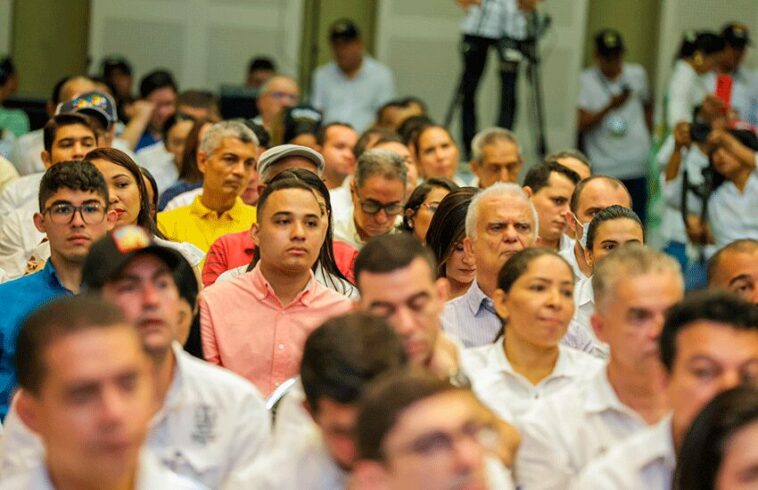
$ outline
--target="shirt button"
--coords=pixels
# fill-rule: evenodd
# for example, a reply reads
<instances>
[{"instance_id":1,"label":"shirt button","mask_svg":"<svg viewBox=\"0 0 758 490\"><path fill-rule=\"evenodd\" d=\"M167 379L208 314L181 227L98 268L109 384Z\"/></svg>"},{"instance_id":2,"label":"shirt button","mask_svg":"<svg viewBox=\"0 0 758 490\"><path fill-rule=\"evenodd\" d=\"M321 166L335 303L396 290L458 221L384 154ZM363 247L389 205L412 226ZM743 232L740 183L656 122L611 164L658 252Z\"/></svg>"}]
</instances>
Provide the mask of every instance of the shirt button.
<instances>
[{"instance_id":1,"label":"shirt button","mask_svg":"<svg viewBox=\"0 0 758 490\"><path fill-rule=\"evenodd\" d=\"M280 350L284 350L284 346L285 348L284 344L280 344L282 343L278 344L278 349Z\"/></svg>"}]
</instances>

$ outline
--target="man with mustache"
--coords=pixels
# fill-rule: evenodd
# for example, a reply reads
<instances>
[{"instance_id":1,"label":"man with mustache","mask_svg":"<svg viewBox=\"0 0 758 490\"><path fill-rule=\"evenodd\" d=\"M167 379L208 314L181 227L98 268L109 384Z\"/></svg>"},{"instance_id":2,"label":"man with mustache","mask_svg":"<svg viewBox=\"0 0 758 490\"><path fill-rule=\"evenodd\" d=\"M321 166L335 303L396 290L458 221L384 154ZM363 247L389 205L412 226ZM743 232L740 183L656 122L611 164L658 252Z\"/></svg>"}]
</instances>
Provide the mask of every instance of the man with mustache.
<instances>
[{"instance_id":1,"label":"man with mustache","mask_svg":"<svg viewBox=\"0 0 758 490\"><path fill-rule=\"evenodd\" d=\"M78 294L82 280L82 268L91 244L105 234L115 221L115 216L107 214L108 189L102 175L91 163L83 161L71 161L58 164L50 168L42 178L39 195L39 212L34 215L35 227L48 236L52 255L43 269L33 274L0 285L0 302L3 306L3 313L0 318L0 415L3 419L7 413L11 394L16 385L15 370L13 366L16 339L22 322L29 314L44 304L57 297Z\"/></svg>"},{"instance_id":2,"label":"man with mustache","mask_svg":"<svg viewBox=\"0 0 758 490\"><path fill-rule=\"evenodd\" d=\"M257 155L258 140L252 130L239 121L223 121L212 126L201 141L198 153L198 168L204 175L202 193L188 206L158 213L158 229L170 240L180 242L190 242L206 253L214 241L225 234L247 230L256 218L256 211L254 207L246 205L240 197L255 170Z\"/></svg>"}]
</instances>

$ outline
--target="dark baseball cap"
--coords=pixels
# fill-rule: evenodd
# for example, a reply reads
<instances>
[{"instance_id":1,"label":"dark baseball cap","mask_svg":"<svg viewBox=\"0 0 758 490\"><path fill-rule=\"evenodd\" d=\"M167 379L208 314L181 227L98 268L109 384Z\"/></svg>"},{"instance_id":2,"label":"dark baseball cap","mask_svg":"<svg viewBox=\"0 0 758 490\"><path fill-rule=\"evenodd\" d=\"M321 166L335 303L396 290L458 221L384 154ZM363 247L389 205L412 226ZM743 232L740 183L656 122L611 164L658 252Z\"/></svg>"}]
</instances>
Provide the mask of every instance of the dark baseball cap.
<instances>
[{"instance_id":1,"label":"dark baseball cap","mask_svg":"<svg viewBox=\"0 0 758 490\"><path fill-rule=\"evenodd\" d=\"M88 290L99 290L109 281L117 279L126 264L136 256L145 255L152 255L164 262L173 273L185 259L179 252L173 249L159 245L146 229L133 225L126 225L115 229L93 244L85 261L82 272L82 286Z\"/></svg>"},{"instance_id":2,"label":"dark baseball cap","mask_svg":"<svg viewBox=\"0 0 758 490\"><path fill-rule=\"evenodd\" d=\"M345 18L335 21L330 28L330 33L329 38L331 42L340 41L351 41L360 38L360 31L356 24L352 20Z\"/></svg>"},{"instance_id":3,"label":"dark baseball cap","mask_svg":"<svg viewBox=\"0 0 758 490\"><path fill-rule=\"evenodd\" d=\"M749 29L744 24L738 23L728 23L722 31L722 37L727 45L738 48L743 48L747 45L752 44L749 35Z\"/></svg>"},{"instance_id":4,"label":"dark baseball cap","mask_svg":"<svg viewBox=\"0 0 758 490\"><path fill-rule=\"evenodd\" d=\"M606 57L619 55L625 53L625 47L623 39L621 35L617 30L609 29L605 29L598 32L595 37L595 46L597 53L601 56Z\"/></svg>"},{"instance_id":5,"label":"dark baseball cap","mask_svg":"<svg viewBox=\"0 0 758 490\"><path fill-rule=\"evenodd\" d=\"M115 102L110 95L97 91L90 91L82 94L70 101L60 105L57 113L62 114L67 113L80 112L94 117L101 121L106 130L110 129L113 124L118 121L118 117Z\"/></svg>"}]
</instances>

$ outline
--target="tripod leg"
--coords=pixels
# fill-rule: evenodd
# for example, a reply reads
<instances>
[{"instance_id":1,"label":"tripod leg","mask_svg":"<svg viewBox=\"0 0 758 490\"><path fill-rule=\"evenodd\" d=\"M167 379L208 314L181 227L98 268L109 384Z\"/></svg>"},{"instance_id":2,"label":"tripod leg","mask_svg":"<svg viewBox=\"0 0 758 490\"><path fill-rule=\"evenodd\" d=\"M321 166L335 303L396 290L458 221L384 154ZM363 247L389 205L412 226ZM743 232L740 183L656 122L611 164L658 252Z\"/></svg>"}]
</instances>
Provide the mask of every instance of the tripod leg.
<instances>
[{"instance_id":1,"label":"tripod leg","mask_svg":"<svg viewBox=\"0 0 758 490\"><path fill-rule=\"evenodd\" d=\"M498 126L511 130L513 129L517 108L517 86L519 67L519 62L509 61L502 61L500 65L501 91L501 98L500 111L498 121Z\"/></svg>"},{"instance_id":2,"label":"tripod leg","mask_svg":"<svg viewBox=\"0 0 758 490\"><path fill-rule=\"evenodd\" d=\"M462 45L463 69L460 85L459 95L461 102L461 125L462 137L465 153L469 157L471 142L477 130L476 93L485 67L490 46L495 40L474 36L464 36Z\"/></svg>"}]
</instances>

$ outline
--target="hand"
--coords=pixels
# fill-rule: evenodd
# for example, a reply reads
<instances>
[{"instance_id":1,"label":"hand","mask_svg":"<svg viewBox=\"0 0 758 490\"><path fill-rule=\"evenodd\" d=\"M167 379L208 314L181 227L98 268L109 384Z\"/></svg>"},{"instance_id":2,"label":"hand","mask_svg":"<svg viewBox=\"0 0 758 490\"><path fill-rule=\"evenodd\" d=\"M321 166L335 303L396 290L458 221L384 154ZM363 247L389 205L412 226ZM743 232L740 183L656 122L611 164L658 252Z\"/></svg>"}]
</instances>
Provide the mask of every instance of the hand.
<instances>
[{"instance_id":1,"label":"hand","mask_svg":"<svg viewBox=\"0 0 758 490\"><path fill-rule=\"evenodd\" d=\"M709 121L725 115L726 111L726 107L723 101L717 97L709 93L703 101L699 113L702 117Z\"/></svg>"},{"instance_id":2,"label":"hand","mask_svg":"<svg viewBox=\"0 0 758 490\"><path fill-rule=\"evenodd\" d=\"M701 245L705 245L714 242L710 227L705 223L697 215L688 215L685 224L686 230L690 239L694 244Z\"/></svg>"},{"instance_id":3,"label":"hand","mask_svg":"<svg viewBox=\"0 0 758 490\"><path fill-rule=\"evenodd\" d=\"M150 118L155 108L155 103L145 100L141 99L136 101L132 104L133 117L138 119L142 119L146 120Z\"/></svg>"},{"instance_id":4,"label":"hand","mask_svg":"<svg viewBox=\"0 0 758 490\"><path fill-rule=\"evenodd\" d=\"M460 369L459 354L458 349L454 343L444 334L440 333L437 338L428 368L436 376L446 379Z\"/></svg>"},{"instance_id":5,"label":"hand","mask_svg":"<svg viewBox=\"0 0 758 490\"><path fill-rule=\"evenodd\" d=\"M467 9L472 6L476 6L481 5L481 0L456 0L456 3L460 6Z\"/></svg>"},{"instance_id":6,"label":"hand","mask_svg":"<svg viewBox=\"0 0 758 490\"><path fill-rule=\"evenodd\" d=\"M683 148L689 148L692 143L691 134L691 124L684 121L679 121L676 125L673 131L674 140L675 144L675 149L679 150Z\"/></svg>"},{"instance_id":7,"label":"hand","mask_svg":"<svg viewBox=\"0 0 758 490\"><path fill-rule=\"evenodd\" d=\"M612 98L609 104L609 109L615 109L619 108L624 105L632 94L632 90L626 90L619 94L613 97Z\"/></svg>"}]
</instances>

